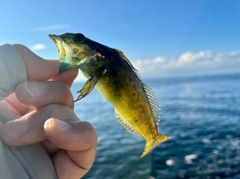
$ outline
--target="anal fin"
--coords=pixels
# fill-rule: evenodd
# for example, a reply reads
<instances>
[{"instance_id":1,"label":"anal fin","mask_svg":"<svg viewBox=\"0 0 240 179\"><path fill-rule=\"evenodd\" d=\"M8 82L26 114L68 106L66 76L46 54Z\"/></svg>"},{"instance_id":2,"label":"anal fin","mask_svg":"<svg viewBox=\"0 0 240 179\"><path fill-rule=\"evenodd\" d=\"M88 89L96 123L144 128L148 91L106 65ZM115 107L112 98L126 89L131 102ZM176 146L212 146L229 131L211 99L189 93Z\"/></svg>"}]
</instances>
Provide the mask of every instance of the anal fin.
<instances>
[{"instance_id":1,"label":"anal fin","mask_svg":"<svg viewBox=\"0 0 240 179\"><path fill-rule=\"evenodd\" d=\"M123 125L122 126L126 129L126 131L132 134L140 136L130 125L126 119L120 114L116 108L115 108L114 112L115 112L116 117L119 123Z\"/></svg>"}]
</instances>

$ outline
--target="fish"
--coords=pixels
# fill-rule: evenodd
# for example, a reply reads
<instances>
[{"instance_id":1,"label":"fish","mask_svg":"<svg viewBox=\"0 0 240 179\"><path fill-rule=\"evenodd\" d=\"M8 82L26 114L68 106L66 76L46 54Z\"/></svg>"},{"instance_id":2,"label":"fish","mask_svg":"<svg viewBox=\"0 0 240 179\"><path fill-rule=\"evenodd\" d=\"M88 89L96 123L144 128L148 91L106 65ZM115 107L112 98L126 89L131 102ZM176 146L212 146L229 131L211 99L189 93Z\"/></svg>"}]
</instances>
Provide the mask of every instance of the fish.
<instances>
[{"instance_id":1,"label":"fish","mask_svg":"<svg viewBox=\"0 0 240 179\"><path fill-rule=\"evenodd\" d=\"M170 136L163 135L158 133L158 126L160 119L160 104L156 95L152 89L143 82L138 72L122 51L101 44L86 37L80 33L64 33L66 34L58 35L50 34L48 38L52 39L58 49L59 57L61 63L60 72L73 68L79 68L83 74L87 79L81 90L78 91L79 95L75 101L81 100L86 96L96 87L101 94L107 101L113 105L115 114L118 121L129 133L137 135L143 138L146 142L144 150L141 156L142 157L149 153L153 149L160 144L170 139Z\"/></svg>"}]
</instances>

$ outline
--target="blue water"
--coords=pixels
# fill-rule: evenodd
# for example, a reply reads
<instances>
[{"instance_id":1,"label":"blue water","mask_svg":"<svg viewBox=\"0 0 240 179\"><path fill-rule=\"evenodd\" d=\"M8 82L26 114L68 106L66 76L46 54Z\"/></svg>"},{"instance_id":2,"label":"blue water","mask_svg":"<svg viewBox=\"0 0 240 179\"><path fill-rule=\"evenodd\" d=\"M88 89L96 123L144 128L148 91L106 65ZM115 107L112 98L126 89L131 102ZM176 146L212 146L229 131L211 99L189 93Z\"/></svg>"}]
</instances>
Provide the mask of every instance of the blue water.
<instances>
[{"instance_id":1,"label":"blue water","mask_svg":"<svg viewBox=\"0 0 240 179\"><path fill-rule=\"evenodd\" d=\"M95 90L82 100L76 103L75 111L81 120L86 120L92 123L96 130L98 135L98 147L96 160L91 170L83 179L147 179L151 176L157 179L168 179L183 178L202 179L240 178L240 74L233 75L227 75L196 77L160 79L144 80L156 93L160 101L162 116L160 123L160 133L172 136L170 140L160 145L149 155L141 159L140 157L145 145L144 140L137 136L132 135L126 132L124 128L118 123L115 117L112 106ZM72 88L74 94L82 87L83 83L75 83Z\"/></svg>"}]
</instances>

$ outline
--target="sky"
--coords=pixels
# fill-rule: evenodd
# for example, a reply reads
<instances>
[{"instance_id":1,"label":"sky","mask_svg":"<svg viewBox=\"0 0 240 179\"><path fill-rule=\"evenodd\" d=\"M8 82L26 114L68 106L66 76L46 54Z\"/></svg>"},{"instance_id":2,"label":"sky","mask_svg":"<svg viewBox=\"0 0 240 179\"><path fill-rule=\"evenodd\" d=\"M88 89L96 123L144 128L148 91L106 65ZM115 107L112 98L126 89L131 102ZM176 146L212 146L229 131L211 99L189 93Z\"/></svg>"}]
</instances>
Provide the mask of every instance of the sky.
<instances>
[{"instance_id":1,"label":"sky","mask_svg":"<svg viewBox=\"0 0 240 179\"><path fill-rule=\"evenodd\" d=\"M98 1L94 0L42 1L20 0L16 1L10 0L1 2L0 11L0 43L17 43L24 44L40 56L47 59L58 59L58 54L55 46L52 41L48 38L48 34L62 34L66 32L83 33L86 37L103 44L123 51L128 58L144 77L187 76L226 73L240 73L240 0L153 0L149 1L143 0L104 0ZM78 80L83 79L80 76Z\"/></svg>"}]
</instances>

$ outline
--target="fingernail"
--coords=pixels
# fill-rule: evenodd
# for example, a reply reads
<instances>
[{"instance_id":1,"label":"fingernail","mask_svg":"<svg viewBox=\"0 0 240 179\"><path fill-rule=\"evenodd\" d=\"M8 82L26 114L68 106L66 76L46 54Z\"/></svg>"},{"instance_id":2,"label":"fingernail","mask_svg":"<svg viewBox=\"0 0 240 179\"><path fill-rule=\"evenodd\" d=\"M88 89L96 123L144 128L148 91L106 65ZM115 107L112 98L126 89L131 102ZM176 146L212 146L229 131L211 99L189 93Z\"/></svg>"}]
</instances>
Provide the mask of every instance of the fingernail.
<instances>
[{"instance_id":1,"label":"fingernail","mask_svg":"<svg viewBox=\"0 0 240 179\"><path fill-rule=\"evenodd\" d=\"M15 139L22 137L28 130L29 126L27 120L21 119L16 119L16 120L8 122L7 124L6 122L5 130L7 134L11 137Z\"/></svg>"},{"instance_id":2,"label":"fingernail","mask_svg":"<svg viewBox=\"0 0 240 179\"><path fill-rule=\"evenodd\" d=\"M60 131L67 132L65 131L70 131L72 127L67 123L58 119L55 118L54 120L53 118L48 120L47 120L44 125L44 128L48 128L49 129L55 126L56 123L56 125Z\"/></svg>"},{"instance_id":3,"label":"fingernail","mask_svg":"<svg viewBox=\"0 0 240 179\"><path fill-rule=\"evenodd\" d=\"M32 97L40 97L44 94L46 90L46 86L44 85L42 84L44 83L38 82L32 82L26 81L24 84L24 86L29 93Z\"/></svg>"}]
</instances>

